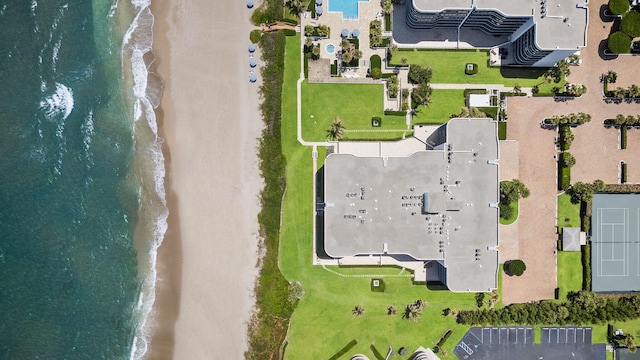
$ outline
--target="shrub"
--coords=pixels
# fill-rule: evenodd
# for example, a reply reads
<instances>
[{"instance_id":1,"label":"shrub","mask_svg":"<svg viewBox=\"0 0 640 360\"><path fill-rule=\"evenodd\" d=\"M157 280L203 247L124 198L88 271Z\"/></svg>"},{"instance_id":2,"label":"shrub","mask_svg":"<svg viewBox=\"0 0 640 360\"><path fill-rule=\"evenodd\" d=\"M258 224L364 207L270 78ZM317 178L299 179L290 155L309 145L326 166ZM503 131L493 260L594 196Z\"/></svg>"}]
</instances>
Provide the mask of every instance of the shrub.
<instances>
[{"instance_id":1,"label":"shrub","mask_svg":"<svg viewBox=\"0 0 640 360\"><path fill-rule=\"evenodd\" d=\"M621 28L623 32L631 37L636 37L640 36L640 13L633 11L626 13L623 17L621 24Z\"/></svg>"},{"instance_id":2,"label":"shrub","mask_svg":"<svg viewBox=\"0 0 640 360\"><path fill-rule=\"evenodd\" d=\"M259 43L262 36L262 31L260 30L254 30L250 32L250 41L253 43Z\"/></svg>"},{"instance_id":3,"label":"shrub","mask_svg":"<svg viewBox=\"0 0 640 360\"><path fill-rule=\"evenodd\" d=\"M620 138L621 144L621 149L626 149L627 147L627 127L626 125L622 125L620 128L620 132L621 140Z\"/></svg>"},{"instance_id":4,"label":"shrub","mask_svg":"<svg viewBox=\"0 0 640 360\"><path fill-rule=\"evenodd\" d=\"M627 164L623 162L621 164L621 183L623 183L623 184L627 182Z\"/></svg>"},{"instance_id":5,"label":"shrub","mask_svg":"<svg viewBox=\"0 0 640 360\"><path fill-rule=\"evenodd\" d=\"M625 13L629 10L629 0L609 0L608 5L609 9L611 13L617 15L621 15Z\"/></svg>"},{"instance_id":6,"label":"shrub","mask_svg":"<svg viewBox=\"0 0 640 360\"><path fill-rule=\"evenodd\" d=\"M381 69L377 68L375 68L371 70L371 75L373 79L380 79L382 77L382 73Z\"/></svg>"},{"instance_id":7,"label":"shrub","mask_svg":"<svg viewBox=\"0 0 640 360\"><path fill-rule=\"evenodd\" d=\"M591 290L591 244L581 245L581 257L583 269L583 280L582 289L587 291Z\"/></svg>"},{"instance_id":8,"label":"shrub","mask_svg":"<svg viewBox=\"0 0 640 360\"><path fill-rule=\"evenodd\" d=\"M370 349L374 355L374 357L378 360L385 360L385 358L374 345L375 344L371 344L370 347Z\"/></svg>"},{"instance_id":9,"label":"shrub","mask_svg":"<svg viewBox=\"0 0 640 360\"><path fill-rule=\"evenodd\" d=\"M296 31L292 29L284 29L282 30L286 37L287 36L294 36L296 35Z\"/></svg>"},{"instance_id":10,"label":"shrub","mask_svg":"<svg viewBox=\"0 0 640 360\"><path fill-rule=\"evenodd\" d=\"M381 117L376 116L371 118L371 126L374 127L380 127L381 125L382 120ZM380 278L380 282L382 283L382 291L384 291L384 284ZM373 290L373 288L372 287L372 291L375 291L377 290Z\"/></svg>"},{"instance_id":11,"label":"shrub","mask_svg":"<svg viewBox=\"0 0 640 360\"><path fill-rule=\"evenodd\" d=\"M631 38L626 34L620 31L612 33L609 37L607 41L609 50L617 54L622 54L630 52L631 42Z\"/></svg>"},{"instance_id":12,"label":"shrub","mask_svg":"<svg viewBox=\"0 0 640 360\"><path fill-rule=\"evenodd\" d=\"M331 64L331 74L332 76L336 76L338 75L338 71L337 60L333 60L335 61Z\"/></svg>"},{"instance_id":13,"label":"shrub","mask_svg":"<svg viewBox=\"0 0 640 360\"><path fill-rule=\"evenodd\" d=\"M564 152L561 157L562 159L562 165L565 167L569 168L575 165L576 164L576 160L575 157L568 152Z\"/></svg>"},{"instance_id":14,"label":"shrub","mask_svg":"<svg viewBox=\"0 0 640 360\"><path fill-rule=\"evenodd\" d=\"M395 116L404 116L406 115L406 111L399 111L385 110L384 113L384 115ZM403 91L404 93L404 90Z\"/></svg>"},{"instance_id":15,"label":"shrub","mask_svg":"<svg viewBox=\"0 0 640 360\"><path fill-rule=\"evenodd\" d=\"M370 58L370 65L371 69L381 69L381 67L382 61L380 56L378 55L372 55Z\"/></svg>"},{"instance_id":16,"label":"shrub","mask_svg":"<svg viewBox=\"0 0 640 360\"><path fill-rule=\"evenodd\" d=\"M524 272L526 270L526 266L524 262L521 260L510 260L512 261L508 261L505 265L505 269L508 274L517 276L521 276Z\"/></svg>"}]
</instances>

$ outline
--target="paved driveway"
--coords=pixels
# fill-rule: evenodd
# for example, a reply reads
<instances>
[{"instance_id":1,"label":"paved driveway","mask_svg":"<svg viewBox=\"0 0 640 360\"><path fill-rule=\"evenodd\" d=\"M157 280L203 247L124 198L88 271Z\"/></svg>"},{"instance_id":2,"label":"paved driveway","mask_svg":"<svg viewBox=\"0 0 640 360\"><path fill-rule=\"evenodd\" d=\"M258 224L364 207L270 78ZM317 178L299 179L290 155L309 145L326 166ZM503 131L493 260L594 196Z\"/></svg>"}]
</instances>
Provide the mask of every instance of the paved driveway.
<instances>
[{"instance_id":1,"label":"paved driveway","mask_svg":"<svg viewBox=\"0 0 640 360\"><path fill-rule=\"evenodd\" d=\"M582 51L582 66L571 68L570 82L586 84L588 92L580 98L559 103L551 98L510 98L508 109L508 139L519 141L519 178L531 189L531 197L521 200L518 224L518 256L527 264L527 271L520 277L503 276L503 302L508 303L526 302L552 298L557 285L556 262L556 217L557 173L554 140L558 131L541 129L539 123L548 116L582 112L591 114L592 122L573 129L575 139L570 150L578 162L572 169L572 181L590 182L599 178L608 183L617 183L619 174L618 165L623 159L628 165L628 183L640 183L640 157L634 155L640 152L640 129L628 130L628 148L624 150L619 149L619 133L617 129L603 127L602 119L615 117L619 113L626 115L640 115L640 106L636 103L606 103L603 99L600 75L610 70L617 71L620 85L628 86L635 81L640 86L640 77L637 73L640 57L628 56L609 58L600 56L600 50L610 31L611 23L603 21L600 15L601 7L607 3L603 0L589 2L590 24L588 32L588 47Z\"/></svg>"}]
</instances>

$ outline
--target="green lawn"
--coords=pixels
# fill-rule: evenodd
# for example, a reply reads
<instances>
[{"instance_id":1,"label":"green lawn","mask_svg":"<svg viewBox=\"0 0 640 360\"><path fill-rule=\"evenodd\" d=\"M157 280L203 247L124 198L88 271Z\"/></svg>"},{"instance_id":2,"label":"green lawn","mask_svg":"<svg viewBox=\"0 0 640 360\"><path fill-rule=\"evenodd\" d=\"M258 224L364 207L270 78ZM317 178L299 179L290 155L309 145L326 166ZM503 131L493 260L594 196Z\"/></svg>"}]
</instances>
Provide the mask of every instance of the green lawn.
<instances>
[{"instance_id":1,"label":"green lawn","mask_svg":"<svg viewBox=\"0 0 640 360\"><path fill-rule=\"evenodd\" d=\"M285 356L288 359L326 359L336 353L353 339L357 339L358 343L348 354L362 353L374 359L369 347L373 342L380 352L385 352L390 344L396 349L403 346L412 351L420 345L432 348L443 333L450 328L454 330L444 347L450 354L442 359L455 359L452 350L465 333L468 327L456 324L453 317L445 317L440 314L444 308L462 309L475 307L474 294L458 294L447 291L428 290L424 285L413 285L408 273L396 268L329 268L343 274L373 274L385 276L386 289L383 294L370 291L370 277L342 277L312 264L312 227L313 201L311 148L300 146L296 139L296 80L300 71L298 63L299 38L290 36L287 40L287 57L283 95L283 151L287 159L287 188L283 204L282 237L280 248L280 268L289 281L298 280L303 284L305 294L292 317ZM423 299L429 303L418 323L402 319L401 312L405 305L417 299ZM351 309L358 304L365 308L365 316L356 319L351 316ZM386 316L386 308L392 305L398 309L398 315ZM322 162L325 152L321 151L319 155L319 167ZM367 108L359 103L358 110L363 111Z\"/></svg>"},{"instance_id":2,"label":"green lawn","mask_svg":"<svg viewBox=\"0 0 640 360\"><path fill-rule=\"evenodd\" d=\"M580 218L580 205L571 203L570 196L566 194L561 194L563 195L558 196L558 233L561 234L564 227L581 227Z\"/></svg>"},{"instance_id":3,"label":"green lawn","mask_svg":"<svg viewBox=\"0 0 640 360\"><path fill-rule=\"evenodd\" d=\"M517 220L519 212L519 203L518 201L514 201L509 204L513 211L511 217L510 217L506 219L502 217L498 218L501 225L509 225L513 223Z\"/></svg>"},{"instance_id":4,"label":"green lawn","mask_svg":"<svg viewBox=\"0 0 640 360\"><path fill-rule=\"evenodd\" d=\"M571 291L577 291L582 289L582 274L581 251L558 251L557 256L557 270L559 293L559 301L565 301L567 293Z\"/></svg>"},{"instance_id":5,"label":"green lawn","mask_svg":"<svg viewBox=\"0 0 640 360\"><path fill-rule=\"evenodd\" d=\"M451 352L469 327L456 324L454 318L441 316L442 310L448 307L456 310L476 308L474 294L460 294L447 291L430 290L423 286L412 284L409 272L397 268L383 267L324 268L312 265L312 222L313 214L312 163L311 148L301 146L296 140L296 82L299 72L299 37L287 37L287 57L283 90L282 147L287 160L286 181L287 186L284 199L279 262L283 274L290 281L301 281L305 294L292 316L285 355L285 359L328 359L355 338L359 343L340 359L348 359L350 355L361 353L375 359L369 347L373 342L381 353L385 353L389 345L396 349L403 346L412 351L419 346L433 347L443 333L450 328L454 332L444 346L449 355L441 359L457 359ZM417 299L425 300L428 304L420 320L415 323L401 318L403 306ZM383 276L385 283L385 293L371 292L370 278ZM615 325L640 336L640 320ZM601 342L606 340L606 324L594 326L594 342ZM356 304L365 308L365 315L360 318L352 318L351 311ZM326 152L324 148L318 148L318 166L322 165ZM398 309L398 315L386 316L386 308L392 305ZM347 277L351 275L370 275L362 277Z\"/></svg>"},{"instance_id":6,"label":"green lawn","mask_svg":"<svg viewBox=\"0 0 640 360\"><path fill-rule=\"evenodd\" d=\"M399 50L392 59L391 65L399 65L402 57L406 57L409 63L425 66L430 66L433 70L432 83L458 83L481 84L503 84L508 87L518 84L522 87L530 87L543 82L542 75L547 69L488 67L489 56L487 50L415 50ZM464 71L466 63L474 63L478 65L478 73L474 75L466 75Z\"/></svg>"},{"instance_id":7,"label":"green lawn","mask_svg":"<svg viewBox=\"0 0 640 360\"><path fill-rule=\"evenodd\" d=\"M407 130L405 117L399 116L383 116L383 84L327 84L309 83L305 81L302 85L302 136L305 141L327 141L327 132L333 119L337 117L341 119L346 130ZM357 133L345 132L342 139L378 139L401 138L402 132L387 133L383 132L375 132ZM382 126L373 128L371 124L371 118L376 116L382 117ZM295 117L295 103L292 109Z\"/></svg>"},{"instance_id":8,"label":"green lawn","mask_svg":"<svg viewBox=\"0 0 640 360\"><path fill-rule=\"evenodd\" d=\"M443 124L447 122L452 114L459 114L461 109L461 108L465 106L464 90L443 90L435 89L432 94L432 101L428 107L420 106L417 111L412 120L414 124Z\"/></svg>"}]
</instances>

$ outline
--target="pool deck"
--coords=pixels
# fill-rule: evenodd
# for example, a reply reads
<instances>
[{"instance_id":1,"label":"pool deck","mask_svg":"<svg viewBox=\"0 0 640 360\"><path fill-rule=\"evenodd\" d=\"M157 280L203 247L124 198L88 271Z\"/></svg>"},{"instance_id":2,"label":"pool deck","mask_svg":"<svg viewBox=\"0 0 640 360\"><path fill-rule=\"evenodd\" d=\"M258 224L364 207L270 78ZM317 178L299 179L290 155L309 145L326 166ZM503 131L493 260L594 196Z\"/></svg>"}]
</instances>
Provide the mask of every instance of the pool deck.
<instances>
[{"instance_id":1,"label":"pool deck","mask_svg":"<svg viewBox=\"0 0 640 360\"><path fill-rule=\"evenodd\" d=\"M326 11L316 19L311 18L310 12L303 13L301 17L301 27L303 30L306 25L318 26L319 25L327 25L330 29L330 37L313 42L320 45L321 52L320 59L329 59L331 63L335 59L340 60L339 56L342 40L341 33L343 29L347 29L351 33L355 29L360 30L359 41L359 49L362 53L358 69L350 69L346 75L351 79L366 78L370 57L375 54L385 58L385 49L371 49L369 46L369 25L371 21L378 19L382 21L384 27L384 19L381 6L379 2L374 0L364 1L358 1L358 18L343 18L342 12L336 12L328 11L328 6L331 0L323 0L323 8ZM326 46L332 43L335 47L334 53L327 53ZM305 37L301 35L301 40L304 45ZM390 32L382 34L390 37Z\"/></svg>"}]
</instances>

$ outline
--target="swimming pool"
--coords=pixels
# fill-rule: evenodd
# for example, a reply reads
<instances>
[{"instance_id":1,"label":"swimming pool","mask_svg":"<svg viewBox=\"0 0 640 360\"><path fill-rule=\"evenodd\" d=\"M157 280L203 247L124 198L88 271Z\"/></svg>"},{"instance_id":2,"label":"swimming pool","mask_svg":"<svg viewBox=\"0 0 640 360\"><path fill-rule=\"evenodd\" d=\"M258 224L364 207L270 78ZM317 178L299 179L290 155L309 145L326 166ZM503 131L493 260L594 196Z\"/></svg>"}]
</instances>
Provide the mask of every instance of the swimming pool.
<instances>
[{"instance_id":1,"label":"swimming pool","mask_svg":"<svg viewBox=\"0 0 640 360\"><path fill-rule=\"evenodd\" d=\"M370 0L328 0L328 10L332 12L342 12L344 19L358 19L358 2L367 2Z\"/></svg>"},{"instance_id":2,"label":"swimming pool","mask_svg":"<svg viewBox=\"0 0 640 360\"><path fill-rule=\"evenodd\" d=\"M327 44L325 49L328 54L333 54L335 51L335 46L332 44Z\"/></svg>"}]
</instances>

